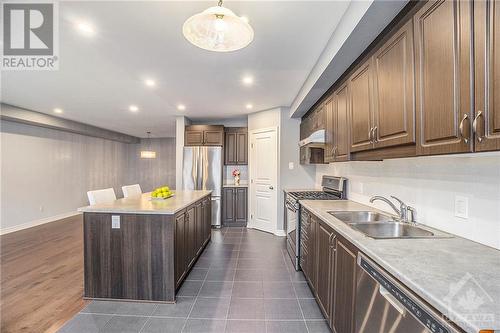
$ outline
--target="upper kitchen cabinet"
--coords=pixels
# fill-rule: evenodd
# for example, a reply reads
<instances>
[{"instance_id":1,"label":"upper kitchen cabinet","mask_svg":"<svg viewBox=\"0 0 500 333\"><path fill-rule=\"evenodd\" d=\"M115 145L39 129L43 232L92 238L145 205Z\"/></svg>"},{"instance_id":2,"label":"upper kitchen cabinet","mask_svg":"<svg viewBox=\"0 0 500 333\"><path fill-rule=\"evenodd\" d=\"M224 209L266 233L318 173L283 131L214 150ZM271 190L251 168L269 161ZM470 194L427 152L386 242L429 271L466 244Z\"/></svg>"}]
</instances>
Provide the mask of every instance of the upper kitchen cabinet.
<instances>
[{"instance_id":1,"label":"upper kitchen cabinet","mask_svg":"<svg viewBox=\"0 0 500 333\"><path fill-rule=\"evenodd\" d=\"M413 40L413 23L411 19L394 34L373 54L374 73L374 109L372 137L375 148L380 148L415 143L415 118L414 95L414 63Z\"/></svg>"},{"instance_id":2,"label":"upper kitchen cabinet","mask_svg":"<svg viewBox=\"0 0 500 333\"><path fill-rule=\"evenodd\" d=\"M244 165L248 164L248 135L247 128L237 127L239 128L225 128L225 165Z\"/></svg>"},{"instance_id":3,"label":"upper kitchen cabinet","mask_svg":"<svg viewBox=\"0 0 500 333\"><path fill-rule=\"evenodd\" d=\"M325 148L324 159L325 163L349 160L349 123L348 119L349 115L348 98L348 91L347 84L342 84L327 100L324 107L325 127Z\"/></svg>"},{"instance_id":4,"label":"upper kitchen cabinet","mask_svg":"<svg viewBox=\"0 0 500 333\"><path fill-rule=\"evenodd\" d=\"M321 129L325 129L325 107L324 103L322 103L304 117L300 125L300 140L307 138L311 134L316 131Z\"/></svg>"},{"instance_id":5,"label":"upper kitchen cabinet","mask_svg":"<svg viewBox=\"0 0 500 333\"><path fill-rule=\"evenodd\" d=\"M475 151L500 150L500 3L497 1L490 0L488 1L474 1L475 57L475 115L473 123L473 127L475 138Z\"/></svg>"},{"instance_id":6,"label":"upper kitchen cabinet","mask_svg":"<svg viewBox=\"0 0 500 333\"><path fill-rule=\"evenodd\" d=\"M351 127L351 151L353 152L365 150L373 148L373 107L372 64L371 60L367 60L352 74L348 81L349 98Z\"/></svg>"},{"instance_id":7,"label":"upper kitchen cabinet","mask_svg":"<svg viewBox=\"0 0 500 333\"><path fill-rule=\"evenodd\" d=\"M429 1L414 16L416 59L416 90L417 130L419 135L418 154L423 155L465 152L473 151L473 143L471 139L471 97L472 89L471 46L472 2L466 1Z\"/></svg>"},{"instance_id":8,"label":"upper kitchen cabinet","mask_svg":"<svg viewBox=\"0 0 500 333\"><path fill-rule=\"evenodd\" d=\"M192 125L190 126L186 126L185 131L185 146L199 146L203 145L208 146L224 146L224 127L219 125Z\"/></svg>"}]
</instances>

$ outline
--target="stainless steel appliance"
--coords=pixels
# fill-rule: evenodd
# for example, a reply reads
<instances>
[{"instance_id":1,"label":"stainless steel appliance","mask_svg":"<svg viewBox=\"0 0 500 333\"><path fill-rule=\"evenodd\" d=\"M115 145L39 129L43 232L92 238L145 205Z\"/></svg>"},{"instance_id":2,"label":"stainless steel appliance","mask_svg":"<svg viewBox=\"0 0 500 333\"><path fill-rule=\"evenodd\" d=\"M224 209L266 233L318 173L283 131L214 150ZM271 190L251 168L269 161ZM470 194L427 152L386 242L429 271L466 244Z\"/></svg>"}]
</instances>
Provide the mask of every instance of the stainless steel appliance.
<instances>
[{"instance_id":1,"label":"stainless steel appliance","mask_svg":"<svg viewBox=\"0 0 500 333\"><path fill-rule=\"evenodd\" d=\"M300 270L300 200L336 200L345 199L346 179L342 177L326 176L322 176L322 186L323 190L311 191L287 191L285 197L285 224L287 235L287 251L291 259L296 270Z\"/></svg>"},{"instance_id":2,"label":"stainless steel appliance","mask_svg":"<svg viewBox=\"0 0 500 333\"><path fill-rule=\"evenodd\" d=\"M394 332L417 333L456 333L460 332L443 319L442 315L431 308L405 287L360 252L357 259L358 265L358 278L356 298L355 323L355 333L381 333Z\"/></svg>"},{"instance_id":3,"label":"stainless steel appliance","mask_svg":"<svg viewBox=\"0 0 500 333\"><path fill-rule=\"evenodd\" d=\"M184 147L183 158L183 189L188 190L212 190L212 226L221 227L221 204L222 182L222 147L193 146L195 147Z\"/></svg>"}]
</instances>

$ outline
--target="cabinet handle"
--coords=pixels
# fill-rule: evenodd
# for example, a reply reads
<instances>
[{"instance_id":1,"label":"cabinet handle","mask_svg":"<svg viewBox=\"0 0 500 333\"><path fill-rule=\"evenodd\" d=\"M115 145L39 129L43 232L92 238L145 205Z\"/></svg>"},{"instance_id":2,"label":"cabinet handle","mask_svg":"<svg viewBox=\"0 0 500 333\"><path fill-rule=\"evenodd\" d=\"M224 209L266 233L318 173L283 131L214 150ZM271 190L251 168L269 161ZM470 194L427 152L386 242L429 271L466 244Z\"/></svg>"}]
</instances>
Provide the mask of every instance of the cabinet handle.
<instances>
[{"instance_id":1,"label":"cabinet handle","mask_svg":"<svg viewBox=\"0 0 500 333\"><path fill-rule=\"evenodd\" d=\"M369 139L370 143L373 143L373 127L371 127L371 129L369 131Z\"/></svg>"},{"instance_id":2,"label":"cabinet handle","mask_svg":"<svg viewBox=\"0 0 500 333\"><path fill-rule=\"evenodd\" d=\"M336 239L337 235L334 233L332 233L329 237L329 244L331 249L333 249L333 251L336 251L335 245L331 243Z\"/></svg>"},{"instance_id":3,"label":"cabinet handle","mask_svg":"<svg viewBox=\"0 0 500 333\"><path fill-rule=\"evenodd\" d=\"M459 127L460 135L464 140L465 143L467 143L469 142L469 138L464 136L464 131L463 133L464 127L464 123L467 119L468 121L468 114L464 114L464 115L460 123Z\"/></svg>"},{"instance_id":4,"label":"cabinet handle","mask_svg":"<svg viewBox=\"0 0 500 333\"><path fill-rule=\"evenodd\" d=\"M476 134L477 140L480 144L483 140L484 138L484 134L483 136L479 135L478 131L477 130L477 122L479 118L479 117L483 117L483 111L478 111L478 112L474 119L473 124L473 129L475 136Z\"/></svg>"},{"instance_id":5,"label":"cabinet handle","mask_svg":"<svg viewBox=\"0 0 500 333\"><path fill-rule=\"evenodd\" d=\"M378 126L375 126L373 130L373 142L376 143L378 142L377 136L378 134Z\"/></svg>"}]
</instances>

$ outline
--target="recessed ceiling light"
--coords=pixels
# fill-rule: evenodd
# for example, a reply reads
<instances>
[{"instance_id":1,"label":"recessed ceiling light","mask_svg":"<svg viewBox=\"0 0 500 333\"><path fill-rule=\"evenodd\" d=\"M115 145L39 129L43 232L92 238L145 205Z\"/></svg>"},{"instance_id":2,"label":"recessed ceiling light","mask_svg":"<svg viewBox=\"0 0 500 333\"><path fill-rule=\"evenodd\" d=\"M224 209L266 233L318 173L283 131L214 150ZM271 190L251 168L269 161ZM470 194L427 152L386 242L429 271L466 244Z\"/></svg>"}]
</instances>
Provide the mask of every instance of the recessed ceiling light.
<instances>
[{"instance_id":1,"label":"recessed ceiling light","mask_svg":"<svg viewBox=\"0 0 500 333\"><path fill-rule=\"evenodd\" d=\"M254 81L254 80L252 76L244 76L242 79L243 84L247 85L248 86L252 85Z\"/></svg>"},{"instance_id":2,"label":"recessed ceiling light","mask_svg":"<svg viewBox=\"0 0 500 333\"><path fill-rule=\"evenodd\" d=\"M53 112L57 114L62 114L63 112L64 111L60 108L55 108L54 107Z\"/></svg>"},{"instance_id":3,"label":"recessed ceiling light","mask_svg":"<svg viewBox=\"0 0 500 333\"><path fill-rule=\"evenodd\" d=\"M154 80L150 79L146 79L145 81L144 79L144 84L149 87L154 87L156 86L156 82Z\"/></svg>"},{"instance_id":4,"label":"recessed ceiling light","mask_svg":"<svg viewBox=\"0 0 500 333\"><path fill-rule=\"evenodd\" d=\"M178 103L177 108L179 111L184 111L186 108L187 107L183 104L179 104Z\"/></svg>"},{"instance_id":5,"label":"recessed ceiling light","mask_svg":"<svg viewBox=\"0 0 500 333\"><path fill-rule=\"evenodd\" d=\"M138 106L134 105L131 105L130 104L129 109L131 112L135 112L139 111L139 110Z\"/></svg>"},{"instance_id":6,"label":"recessed ceiling light","mask_svg":"<svg viewBox=\"0 0 500 333\"><path fill-rule=\"evenodd\" d=\"M253 105L249 103L250 104L246 104L246 108L248 109L252 109L253 107Z\"/></svg>"},{"instance_id":7,"label":"recessed ceiling light","mask_svg":"<svg viewBox=\"0 0 500 333\"><path fill-rule=\"evenodd\" d=\"M76 27L82 35L89 37L95 35L95 30L93 26L90 23L86 22L78 22L76 25Z\"/></svg>"}]
</instances>

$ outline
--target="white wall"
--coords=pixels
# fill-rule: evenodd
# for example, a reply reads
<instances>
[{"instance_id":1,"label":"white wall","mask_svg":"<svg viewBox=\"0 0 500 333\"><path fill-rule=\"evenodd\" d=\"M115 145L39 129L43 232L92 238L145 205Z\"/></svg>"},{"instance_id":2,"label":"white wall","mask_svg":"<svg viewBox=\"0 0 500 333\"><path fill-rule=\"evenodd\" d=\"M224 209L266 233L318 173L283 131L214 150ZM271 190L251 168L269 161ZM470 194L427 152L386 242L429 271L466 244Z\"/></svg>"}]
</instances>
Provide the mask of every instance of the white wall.
<instances>
[{"instance_id":1,"label":"white wall","mask_svg":"<svg viewBox=\"0 0 500 333\"><path fill-rule=\"evenodd\" d=\"M176 161L175 166L176 172L176 176L175 180L177 189L182 189L183 181L182 183L183 161L184 135L185 131L185 126L190 124L190 120L183 116L177 116L176 119L176 144L175 159Z\"/></svg>"},{"instance_id":2,"label":"white wall","mask_svg":"<svg viewBox=\"0 0 500 333\"><path fill-rule=\"evenodd\" d=\"M6 233L43 223L74 214L77 208L88 204L86 194L88 190L113 187L118 197L122 197L121 186L126 184L139 183L145 191L154 186L172 182L175 166L175 139L154 139L153 144L158 153L156 160L140 160L138 152L141 144L128 144L55 130L9 122L1 121L0 145L1 149L1 198L0 202L1 208L0 233ZM157 165L161 168L153 172ZM157 147L157 142L162 147Z\"/></svg>"},{"instance_id":3,"label":"white wall","mask_svg":"<svg viewBox=\"0 0 500 333\"><path fill-rule=\"evenodd\" d=\"M338 163L316 167L316 183L319 187L321 176L325 174L348 177L348 197L355 201L370 205L369 198L374 195L381 195L386 196L395 195L418 210L417 221L424 224L500 249L500 152L491 153L424 157L388 160L380 162L354 162ZM468 197L469 207L469 219L455 217L455 195ZM387 205L381 202L376 203L376 207L381 209L390 211Z\"/></svg>"}]
</instances>

